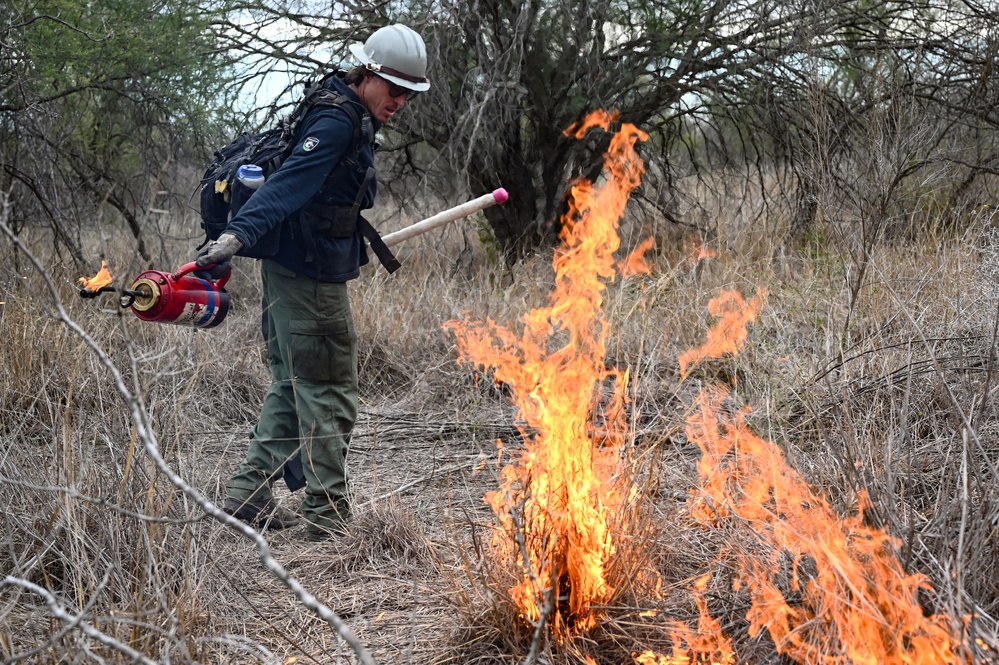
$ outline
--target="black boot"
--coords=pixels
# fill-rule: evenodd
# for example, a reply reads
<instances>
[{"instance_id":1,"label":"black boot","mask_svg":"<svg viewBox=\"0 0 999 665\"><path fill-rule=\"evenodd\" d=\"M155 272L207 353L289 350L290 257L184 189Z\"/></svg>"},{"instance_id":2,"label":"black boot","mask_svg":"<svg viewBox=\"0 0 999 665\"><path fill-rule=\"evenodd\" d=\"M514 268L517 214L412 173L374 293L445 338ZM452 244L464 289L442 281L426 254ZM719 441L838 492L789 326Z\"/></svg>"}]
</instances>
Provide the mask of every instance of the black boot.
<instances>
[{"instance_id":1,"label":"black boot","mask_svg":"<svg viewBox=\"0 0 999 665\"><path fill-rule=\"evenodd\" d=\"M250 499L242 500L229 497L226 500L222 510L227 513L257 529L263 529L280 530L294 526L299 523L299 518L292 512L280 507L272 500Z\"/></svg>"}]
</instances>

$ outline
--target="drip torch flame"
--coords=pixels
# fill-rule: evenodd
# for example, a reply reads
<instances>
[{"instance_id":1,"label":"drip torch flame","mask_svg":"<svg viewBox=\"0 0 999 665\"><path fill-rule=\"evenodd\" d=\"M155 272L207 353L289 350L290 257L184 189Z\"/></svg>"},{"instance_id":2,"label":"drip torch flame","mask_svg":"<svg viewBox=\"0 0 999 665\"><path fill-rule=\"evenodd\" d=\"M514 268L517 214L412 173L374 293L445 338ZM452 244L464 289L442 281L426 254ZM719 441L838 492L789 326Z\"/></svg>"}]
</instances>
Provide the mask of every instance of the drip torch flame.
<instances>
[{"instance_id":1,"label":"drip torch flame","mask_svg":"<svg viewBox=\"0 0 999 665\"><path fill-rule=\"evenodd\" d=\"M110 285L113 281L112 276L104 260L102 260L101 267L97 274L91 278L82 277L77 280L83 290L91 292L95 292L106 286Z\"/></svg>"},{"instance_id":2,"label":"drip torch flame","mask_svg":"<svg viewBox=\"0 0 999 665\"><path fill-rule=\"evenodd\" d=\"M492 542L497 557L522 571L520 581L508 592L524 616L537 622L544 614L558 637L594 626L598 616L591 606L607 603L614 590L606 579L606 566L614 550L610 528L611 517L631 491L627 473L620 473L618 444L626 439L625 403L628 374L605 366L605 342L608 332L602 309L605 281L615 278L614 252L620 247L616 228L631 191L639 184L644 167L634 150L635 143L648 137L633 125L623 124L604 158L605 176L599 186L580 179L571 188L568 214L563 218L562 243L553 260L556 282L547 307L532 310L522 318L524 329L520 335L493 321L450 321L444 326L455 334L461 359L492 371L494 379L510 389L524 423L524 453L501 469L501 487L485 497L501 524ZM595 127L607 129L615 117L599 110L565 132L580 139Z\"/></svg>"}]
</instances>

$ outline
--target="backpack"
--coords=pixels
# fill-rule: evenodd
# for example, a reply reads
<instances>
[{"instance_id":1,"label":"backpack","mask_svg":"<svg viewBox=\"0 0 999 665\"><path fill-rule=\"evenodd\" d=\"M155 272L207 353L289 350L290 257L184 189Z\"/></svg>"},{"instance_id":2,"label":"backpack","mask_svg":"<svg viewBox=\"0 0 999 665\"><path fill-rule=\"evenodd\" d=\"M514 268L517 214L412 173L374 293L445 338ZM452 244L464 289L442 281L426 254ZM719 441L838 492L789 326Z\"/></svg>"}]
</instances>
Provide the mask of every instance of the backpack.
<instances>
[{"instance_id":1,"label":"backpack","mask_svg":"<svg viewBox=\"0 0 999 665\"><path fill-rule=\"evenodd\" d=\"M230 143L216 152L199 184L201 225L205 233L205 240L197 249L204 247L209 241L218 239L232 218L256 190L243 184L236 176L239 167L250 164L260 166L266 179L276 171L292 151L297 130L302 120L309 111L318 106L334 106L343 109L351 119L354 129L351 145L341 163L327 178L327 183L335 180L344 168L353 168L364 145L374 140L371 118L365 113L363 117L347 99L328 86L329 79L343 76L343 72L334 72L317 81L307 82L305 93L292 112L282 118L277 126L259 133L243 133ZM243 247L237 255L255 258L269 258L277 252L282 224L276 226L251 247ZM363 197L366 187L357 197Z\"/></svg>"}]
</instances>

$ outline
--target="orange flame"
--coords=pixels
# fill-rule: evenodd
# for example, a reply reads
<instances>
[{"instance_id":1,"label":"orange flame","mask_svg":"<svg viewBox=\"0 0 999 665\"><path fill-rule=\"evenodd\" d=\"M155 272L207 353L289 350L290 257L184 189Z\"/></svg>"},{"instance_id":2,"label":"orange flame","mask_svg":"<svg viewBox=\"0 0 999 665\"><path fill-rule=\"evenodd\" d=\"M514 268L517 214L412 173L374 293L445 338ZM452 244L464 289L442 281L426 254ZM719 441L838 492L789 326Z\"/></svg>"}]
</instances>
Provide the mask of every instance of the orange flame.
<instances>
[{"instance_id":1,"label":"orange flame","mask_svg":"<svg viewBox=\"0 0 999 665\"><path fill-rule=\"evenodd\" d=\"M647 252L655 246L655 240L652 236L644 240L622 261L618 263L618 270L622 278L626 278L651 273L651 268L646 262L644 256Z\"/></svg>"},{"instance_id":2,"label":"orange flame","mask_svg":"<svg viewBox=\"0 0 999 665\"><path fill-rule=\"evenodd\" d=\"M647 650L634 658L639 665L691 665L695 664L714 665L735 665L737 659L730 640L722 630L721 623L710 615L705 597L705 590L711 575L705 575L696 580L692 595L699 612L698 625L696 631L680 621L669 621L670 638L674 646L670 655L666 656Z\"/></svg>"},{"instance_id":3,"label":"orange flame","mask_svg":"<svg viewBox=\"0 0 999 665\"><path fill-rule=\"evenodd\" d=\"M84 277L78 278L78 282L83 290L96 291L103 287L112 283L113 279L111 274L104 260L102 260L101 268L95 276L89 279Z\"/></svg>"},{"instance_id":4,"label":"orange flame","mask_svg":"<svg viewBox=\"0 0 999 665\"><path fill-rule=\"evenodd\" d=\"M508 593L522 613L533 622L548 621L557 638L594 626L600 615L594 606L608 603L614 591L605 574L614 549L611 517L635 491L626 469L618 468L620 445L626 439L627 374L604 365L608 326L602 312L604 281L615 277L613 254L619 245L616 229L628 197L645 171L633 148L646 134L624 124L605 157L606 179L598 186L581 180L572 187L570 209L563 221L562 244L553 261L557 283L547 306L525 314L521 334L493 321L450 321L444 326L455 334L460 358L488 371L510 390L523 421L524 452L500 468L501 487L485 497L500 522L491 543L497 556L524 572ZM865 496L861 493L859 514L841 518L785 461L779 447L752 434L743 412L734 414L718 408L728 393L711 388L699 398L699 411L688 420L687 437L700 447L699 486L690 493L689 513L705 527L718 525L750 531L736 553L735 589L747 591L752 604L746 616L752 638L766 630L781 654L800 663L916 665L969 663L950 617L924 614L917 595L930 588L926 576L907 574L897 556L898 539L864 523ZM634 657L640 665L735 664L734 646L709 611L705 597L708 575L699 578L691 593L699 612L696 629L676 621L667 622L674 648L668 657L648 651ZM718 319L705 344L680 356L680 372L705 359L739 352L747 338L747 325L757 319L766 294L762 289L748 302L736 291L726 291L709 303L709 312ZM569 131L579 139L592 127L607 127L612 117L599 111Z\"/></svg>"},{"instance_id":5,"label":"orange flame","mask_svg":"<svg viewBox=\"0 0 999 665\"><path fill-rule=\"evenodd\" d=\"M563 217L562 243L553 260L556 282L547 307L532 310L522 318L523 331L520 335L493 321L450 321L444 326L456 335L460 358L492 371L495 380L508 386L525 425L522 431L526 446L519 458L501 469L501 488L485 496L502 526L491 542L500 559L523 566L522 580L508 591L519 609L533 622L546 615L558 634L591 628L598 617L592 605L606 603L613 592L604 570L614 550L609 525L611 515L630 491L624 474L618 473L618 445L628 430L624 414L628 373L605 367L605 341L608 330L602 311L604 281L615 277L614 251L619 247L617 225L631 191L639 184L644 167L633 146L648 135L625 123L612 140L604 161L606 179L598 186L580 179L571 187L569 212ZM606 130L615 117L599 110L565 132L579 139L595 126Z\"/></svg>"},{"instance_id":6,"label":"orange flame","mask_svg":"<svg viewBox=\"0 0 999 665\"><path fill-rule=\"evenodd\" d=\"M787 464L779 447L754 435L745 421L746 409L733 415L719 407L728 394L717 387L701 393L698 412L688 420L687 435L703 452L698 464L700 485L690 496L690 514L704 525L723 523L749 528L756 545L739 547L736 589L746 588L752 601L747 617L751 637L766 629L779 652L800 663L853 664L896 664L965 663L960 641L954 637L950 619L942 615L926 616L918 601L919 591L931 589L926 576L907 574L897 556L898 539L864 523L865 494L861 493L859 514L842 518ZM728 291L709 303L709 311L722 318L708 335L710 341L686 357L699 359L737 350L745 343L745 325L756 318L762 301L746 305L739 295ZM706 606L698 602L701 613L697 636L712 640L717 634L716 626L705 622ZM712 644L700 645L696 661L647 660L648 664L663 665L678 662L716 662L706 658ZM798 598L790 602L779 587L781 578L790 579L786 585ZM694 644L682 632L678 634L693 650Z\"/></svg>"},{"instance_id":7,"label":"orange flame","mask_svg":"<svg viewBox=\"0 0 999 665\"><path fill-rule=\"evenodd\" d=\"M718 408L726 393L707 391L700 398L700 411L688 421L687 437L701 448L702 457L698 465L701 485L690 503L691 513L705 524L724 521L751 526L758 546L742 548L738 555L740 570L736 587L748 590L753 604L747 614L751 637L767 629L778 650L800 663L942 664L962 662L960 642L952 635L949 618L942 615L925 616L918 600L919 591L931 589L926 576L906 573L895 552L901 543L889 534L864 523L865 496L861 493L859 514L841 518L824 499L812 492L802 477L787 464L779 447L754 435L745 421L745 411L730 416ZM779 580L789 574L789 587L799 599L788 601L779 587Z\"/></svg>"},{"instance_id":8,"label":"orange flame","mask_svg":"<svg viewBox=\"0 0 999 665\"><path fill-rule=\"evenodd\" d=\"M717 324L708 331L706 342L696 349L686 351L679 356L679 361L681 376L685 377L689 366L694 365L708 358L718 358L727 353L735 354L743 347L748 336L747 325L755 321L762 307L766 292L761 288L757 295L748 302L736 291L723 291L720 296L711 300L708 306L709 312L712 316L721 317Z\"/></svg>"}]
</instances>

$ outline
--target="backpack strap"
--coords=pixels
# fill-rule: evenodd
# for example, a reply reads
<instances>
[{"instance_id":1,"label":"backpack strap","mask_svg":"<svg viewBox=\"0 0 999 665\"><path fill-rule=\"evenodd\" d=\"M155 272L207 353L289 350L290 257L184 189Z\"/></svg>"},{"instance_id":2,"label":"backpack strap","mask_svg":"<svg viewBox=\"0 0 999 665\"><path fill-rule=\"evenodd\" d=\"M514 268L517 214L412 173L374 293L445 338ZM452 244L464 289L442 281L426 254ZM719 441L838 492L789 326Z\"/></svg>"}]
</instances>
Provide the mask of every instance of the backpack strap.
<instances>
[{"instance_id":1,"label":"backpack strap","mask_svg":"<svg viewBox=\"0 0 999 665\"><path fill-rule=\"evenodd\" d=\"M356 168L363 147L374 142L374 130L371 118L367 112L359 113L355 104L344 95L338 95L330 101L322 99L317 100L317 104L334 106L344 111L350 119L353 129L350 147L338 165L327 176L319 191L321 193L328 191L345 172ZM362 184L362 190L366 188Z\"/></svg>"},{"instance_id":2,"label":"backpack strap","mask_svg":"<svg viewBox=\"0 0 999 665\"><path fill-rule=\"evenodd\" d=\"M374 167L368 167L363 183L350 211L351 218L356 220L357 227L363 237L367 239L371 248L381 263L390 274L399 269L401 265L397 258L393 255L376 230L360 213L360 206L366 193L374 182L376 173Z\"/></svg>"},{"instance_id":3,"label":"backpack strap","mask_svg":"<svg viewBox=\"0 0 999 665\"><path fill-rule=\"evenodd\" d=\"M381 238L376 229L362 216L358 215L357 220L359 232L367 239L372 250L385 268L390 274L401 268L401 264Z\"/></svg>"}]
</instances>

